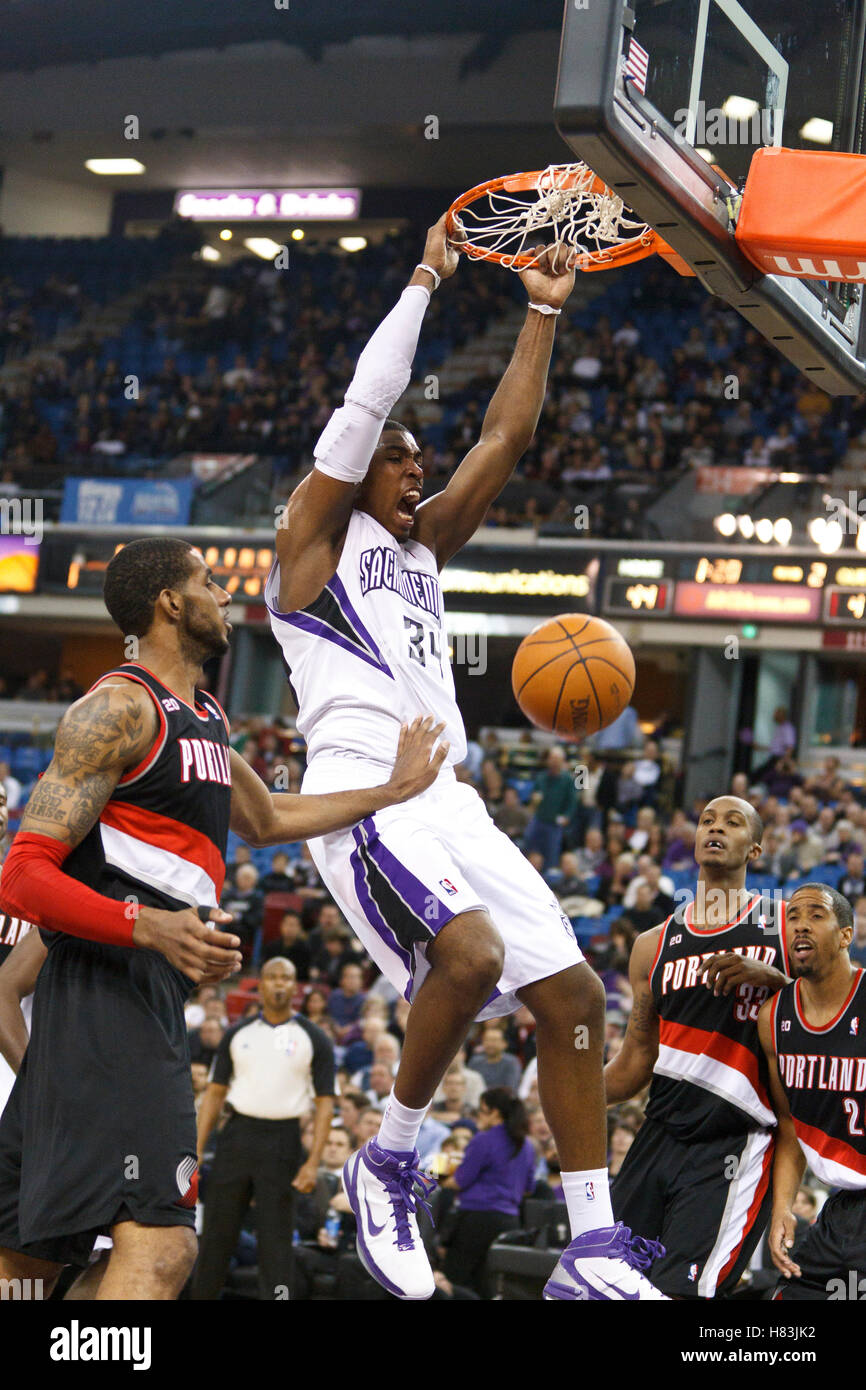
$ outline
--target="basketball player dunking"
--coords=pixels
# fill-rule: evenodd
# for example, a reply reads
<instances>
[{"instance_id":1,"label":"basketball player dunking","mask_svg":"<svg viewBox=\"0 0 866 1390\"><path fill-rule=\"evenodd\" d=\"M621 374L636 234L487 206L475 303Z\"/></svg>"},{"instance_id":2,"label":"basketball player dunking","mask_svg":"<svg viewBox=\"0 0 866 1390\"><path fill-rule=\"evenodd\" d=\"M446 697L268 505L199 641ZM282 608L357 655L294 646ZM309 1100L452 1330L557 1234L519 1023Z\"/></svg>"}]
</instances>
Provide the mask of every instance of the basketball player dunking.
<instances>
[{"instance_id":1,"label":"basketball player dunking","mask_svg":"<svg viewBox=\"0 0 866 1390\"><path fill-rule=\"evenodd\" d=\"M550 891L510 839L495 829L476 791L457 780L453 768L465 758L466 742L449 663L439 571L476 531L532 438L543 399L557 316L573 287L574 273L557 265L550 250L521 275L531 303L510 364L488 408L479 439L441 492L422 504L423 473L419 445L408 430L387 416L409 381L420 328L431 294L457 266L441 220L428 234L423 262L360 356L353 382L315 447L315 467L293 494L276 536L277 562L265 588L273 629L284 654L310 755L304 791L375 783L393 751L401 720L428 708L443 722L451 750L435 784L397 814L386 811L309 843L320 874L373 959L411 1004L401 1062L380 1131L347 1165L343 1178L357 1222L358 1251L370 1273L389 1291L406 1300L431 1298L435 1284L415 1219L419 1188L417 1134L435 1090L476 1017L507 1014L524 1002L536 1016L540 1097L557 1143L573 1238L545 1292L549 1299L631 1299L660 1297L641 1272L647 1258L644 1243L613 1223L608 1190L602 1065L604 993Z\"/></svg>"},{"instance_id":2,"label":"basketball player dunking","mask_svg":"<svg viewBox=\"0 0 866 1390\"><path fill-rule=\"evenodd\" d=\"M198 551L182 540L166 539L132 541L112 559L106 575L105 604L124 635L138 637L140 658L106 674L66 713L57 731L54 758L29 801L0 882L0 909L43 927L48 951L35 990L32 1035L0 1126L0 1278L40 1278L47 1293L64 1264L86 1264L97 1234L109 1230L115 1244L97 1295L101 1299L165 1299L177 1296L195 1259L196 1131L183 1007L191 982L222 980L240 966L239 938L205 924L231 921L218 907L229 827L254 844L283 843L334 830L430 785L440 765L431 721L402 732L397 762L385 786L321 797L272 794L229 745L228 725L215 697L199 689L203 661L228 649L230 596L216 583Z\"/></svg>"},{"instance_id":3,"label":"basketball player dunking","mask_svg":"<svg viewBox=\"0 0 866 1390\"><path fill-rule=\"evenodd\" d=\"M768 1237L771 1256L784 1278L773 1297L783 1300L864 1300L866 1290L866 971L853 965L847 952L853 935L853 912L849 901L833 888L813 882L795 890L787 906L786 936L794 981L763 1006L759 1016L760 1040L769 1061L771 1094L780 1125L773 1168L773 1208ZM834 1190L798 1248L796 1263L790 1258L796 1222L791 1209L807 1161L815 1176Z\"/></svg>"},{"instance_id":4,"label":"basketball player dunking","mask_svg":"<svg viewBox=\"0 0 866 1390\"><path fill-rule=\"evenodd\" d=\"M694 902L681 904L665 923L640 935L629 959L634 1003L621 1052L605 1068L608 1105L626 1101L652 1081L645 1119L613 1185L615 1215L660 1240L666 1251L652 1265L652 1278L672 1298L712 1298L734 1287L754 1250L769 1215L769 1182L775 1120L767 1089L767 1072L756 1029L760 1005L785 984L784 907L745 889L748 864L759 856L763 825L749 802L725 795L708 803L698 823L694 852L700 873Z\"/></svg>"}]
</instances>

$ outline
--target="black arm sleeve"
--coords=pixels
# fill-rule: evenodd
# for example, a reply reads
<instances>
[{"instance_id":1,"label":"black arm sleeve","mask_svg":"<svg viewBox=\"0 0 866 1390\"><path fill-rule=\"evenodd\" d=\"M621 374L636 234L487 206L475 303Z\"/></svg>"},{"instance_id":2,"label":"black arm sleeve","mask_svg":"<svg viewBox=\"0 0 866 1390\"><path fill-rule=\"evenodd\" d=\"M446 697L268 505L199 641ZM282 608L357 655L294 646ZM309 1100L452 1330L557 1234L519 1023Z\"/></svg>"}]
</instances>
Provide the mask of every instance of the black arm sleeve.
<instances>
[{"instance_id":1,"label":"black arm sleeve","mask_svg":"<svg viewBox=\"0 0 866 1390\"><path fill-rule=\"evenodd\" d=\"M312 1064L311 1068L313 1085L316 1096L333 1096L335 1092L335 1052L333 1042L323 1030L313 1024L302 1015L297 1015L296 1020L309 1036L313 1050Z\"/></svg>"},{"instance_id":2,"label":"black arm sleeve","mask_svg":"<svg viewBox=\"0 0 866 1390\"><path fill-rule=\"evenodd\" d=\"M228 1086L232 1080L233 1072L233 1064L231 1054L231 1043L238 1030L236 1026L226 1030L218 1046L210 1072L209 1081L224 1086Z\"/></svg>"}]
</instances>

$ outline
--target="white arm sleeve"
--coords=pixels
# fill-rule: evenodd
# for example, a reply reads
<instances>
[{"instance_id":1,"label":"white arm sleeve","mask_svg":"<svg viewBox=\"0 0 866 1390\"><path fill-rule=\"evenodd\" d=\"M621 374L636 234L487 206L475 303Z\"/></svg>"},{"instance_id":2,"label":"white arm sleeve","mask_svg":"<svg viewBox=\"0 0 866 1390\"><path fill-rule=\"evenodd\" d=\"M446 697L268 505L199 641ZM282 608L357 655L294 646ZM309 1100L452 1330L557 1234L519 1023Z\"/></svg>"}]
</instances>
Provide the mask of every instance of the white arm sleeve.
<instances>
[{"instance_id":1,"label":"white arm sleeve","mask_svg":"<svg viewBox=\"0 0 866 1390\"><path fill-rule=\"evenodd\" d=\"M360 483L365 476L380 435L382 424L408 384L421 326L431 293L423 286L408 286L396 305L376 330L359 357L354 376L345 397L345 404L335 411L316 444L314 451L315 467L330 476L349 483Z\"/></svg>"}]
</instances>

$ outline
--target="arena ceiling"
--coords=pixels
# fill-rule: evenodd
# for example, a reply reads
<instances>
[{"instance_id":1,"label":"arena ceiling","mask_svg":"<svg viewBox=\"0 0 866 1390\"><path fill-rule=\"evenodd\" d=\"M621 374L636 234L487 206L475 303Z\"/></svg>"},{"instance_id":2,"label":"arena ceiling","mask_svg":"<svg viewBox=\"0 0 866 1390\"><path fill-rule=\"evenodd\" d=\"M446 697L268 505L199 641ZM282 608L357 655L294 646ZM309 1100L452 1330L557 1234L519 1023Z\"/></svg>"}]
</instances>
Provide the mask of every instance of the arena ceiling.
<instances>
[{"instance_id":1,"label":"arena ceiling","mask_svg":"<svg viewBox=\"0 0 866 1390\"><path fill-rule=\"evenodd\" d=\"M275 40L300 46L309 57L319 58L327 45L361 36L411 37L421 35L472 33L479 36L474 63L484 65L514 34L547 28L558 29L562 16L562 0L423 0L272 0L148 0L145 5L136 0L5 0L0 70L34 70L40 67L143 55L156 57L166 53Z\"/></svg>"}]
</instances>

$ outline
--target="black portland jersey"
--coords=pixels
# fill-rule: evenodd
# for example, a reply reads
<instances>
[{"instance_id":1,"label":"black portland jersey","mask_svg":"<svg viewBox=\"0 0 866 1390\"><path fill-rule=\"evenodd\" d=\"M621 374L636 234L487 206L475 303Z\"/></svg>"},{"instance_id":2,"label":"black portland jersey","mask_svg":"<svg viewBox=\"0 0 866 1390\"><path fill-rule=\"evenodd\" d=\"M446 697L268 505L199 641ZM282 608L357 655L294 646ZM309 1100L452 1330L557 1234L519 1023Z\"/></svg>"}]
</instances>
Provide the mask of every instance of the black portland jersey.
<instances>
[{"instance_id":1,"label":"black portland jersey","mask_svg":"<svg viewBox=\"0 0 866 1390\"><path fill-rule=\"evenodd\" d=\"M836 1017L821 1028L806 1023L801 997L801 980L784 988L774 999L771 1017L780 1079L787 1098L797 1136L810 1168L819 1179L837 1188L866 1189L866 986L864 969L856 969L848 997Z\"/></svg>"},{"instance_id":2,"label":"black portland jersey","mask_svg":"<svg viewBox=\"0 0 866 1390\"><path fill-rule=\"evenodd\" d=\"M156 738L145 758L122 777L95 825L64 863L62 870L103 895L117 899L133 899L147 906L176 910L188 906L218 906L225 874L225 857L230 814L231 782L228 724L218 702L207 692L195 691L195 706L190 706L138 663L127 663L105 674L92 689L118 675L143 685L152 695L160 723Z\"/></svg>"},{"instance_id":3,"label":"black portland jersey","mask_svg":"<svg viewBox=\"0 0 866 1390\"><path fill-rule=\"evenodd\" d=\"M704 962L721 951L732 950L788 973L783 936L785 904L756 893L737 918L724 927L698 931L692 926L693 902L681 905L663 925L649 979L659 1023L659 1048L646 1114L663 1125L677 1140L711 1139L776 1124L767 1089L766 1064L758 1038L757 1016L770 991L744 983L729 994L716 996L701 982Z\"/></svg>"},{"instance_id":4,"label":"black portland jersey","mask_svg":"<svg viewBox=\"0 0 866 1390\"><path fill-rule=\"evenodd\" d=\"M32 928L32 924L25 920L0 912L0 966L3 963L14 947Z\"/></svg>"}]
</instances>

